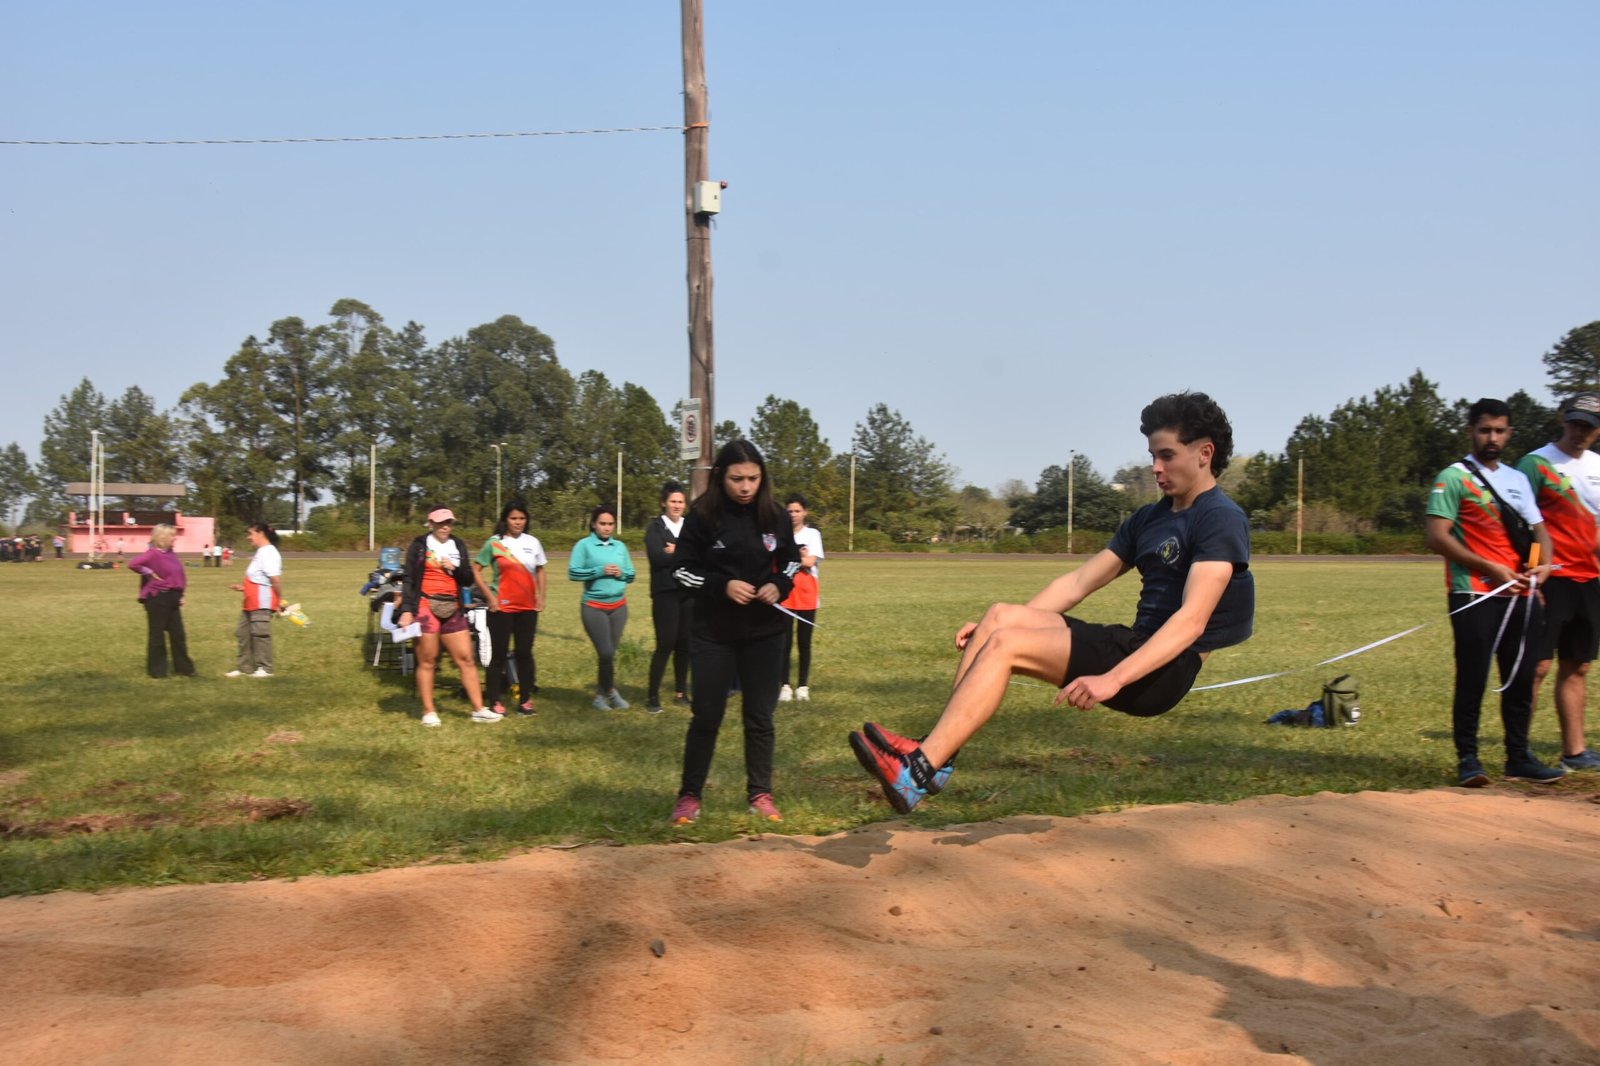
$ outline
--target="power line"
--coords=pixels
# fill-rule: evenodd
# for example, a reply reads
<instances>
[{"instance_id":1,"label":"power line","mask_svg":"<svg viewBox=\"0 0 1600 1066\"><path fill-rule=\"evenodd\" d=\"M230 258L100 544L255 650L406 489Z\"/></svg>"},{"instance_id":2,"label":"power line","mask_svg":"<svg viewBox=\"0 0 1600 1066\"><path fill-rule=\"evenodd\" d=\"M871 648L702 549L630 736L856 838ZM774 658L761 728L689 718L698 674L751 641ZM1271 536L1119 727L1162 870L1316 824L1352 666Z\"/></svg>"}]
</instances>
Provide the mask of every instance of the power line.
<instances>
[{"instance_id":1,"label":"power line","mask_svg":"<svg viewBox=\"0 0 1600 1066\"><path fill-rule=\"evenodd\" d=\"M634 133L668 131L683 132L683 125L541 131L532 131L410 135L320 137L140 140L0 140L0 146L158 146L181 145L269 145L323 143L352 143L516 138Z\"/></svg>"}]
</instances>

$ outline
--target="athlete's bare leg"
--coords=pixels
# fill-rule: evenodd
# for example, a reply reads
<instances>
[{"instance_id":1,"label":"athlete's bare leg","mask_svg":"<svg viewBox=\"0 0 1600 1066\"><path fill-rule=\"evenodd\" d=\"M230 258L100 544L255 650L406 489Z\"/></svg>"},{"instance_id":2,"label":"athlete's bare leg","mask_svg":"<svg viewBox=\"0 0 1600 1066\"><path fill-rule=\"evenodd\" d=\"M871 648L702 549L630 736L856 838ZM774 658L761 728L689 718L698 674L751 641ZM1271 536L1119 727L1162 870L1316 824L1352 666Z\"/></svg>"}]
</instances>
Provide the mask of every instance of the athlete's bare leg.
<instances>
[{"instance_id":1,"label":"athlete's bare leg","mask_svg":"<svg viewBox=\"0 0 1600 1066\"><path fill-rule=\"evenodd\" d=\"M998 709L1012 675L1023 674L1056 686L1062 685L1071 653L1071 633L1060 614L1014 605L996 605L987 613L965 648L954 691L934 728L922 742L923 753L933 767L941 766L955 754Z\"/></svg>"}]
</instances>

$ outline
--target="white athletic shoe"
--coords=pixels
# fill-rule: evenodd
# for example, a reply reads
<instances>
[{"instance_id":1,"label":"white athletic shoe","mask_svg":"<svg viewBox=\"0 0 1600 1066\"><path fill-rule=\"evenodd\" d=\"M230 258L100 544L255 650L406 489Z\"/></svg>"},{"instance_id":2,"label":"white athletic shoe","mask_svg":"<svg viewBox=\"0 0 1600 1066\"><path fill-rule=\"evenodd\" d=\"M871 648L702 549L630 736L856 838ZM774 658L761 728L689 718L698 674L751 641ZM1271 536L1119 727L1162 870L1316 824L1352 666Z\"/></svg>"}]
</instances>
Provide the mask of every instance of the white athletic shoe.
<instances>
[{"instance_id":1,"label":"white athletic shoe","mask_svg":"<svg viewBox=\"0 0 1600 1066\"><path fill-rule=\"evenodd\" d=\"M504 715L496 712L488 708L480 708L472 713L470 717L475 722L497 722L503 719Z\"/></svg>"},{"instance_id":2,"label":"white athletic shoe","mask_svg":"<svg viewBox=\"0 0 1600 1066\"><path fill-rule=\"evenodd\" d=\"M795 691L795 698L799 701L806 702L810 700L809 686L800 686Z\"/></svg>"},{"instance_id":3,"label":"white athletic shoe","mask_svg":"<svg viewBox=\"0 0 1600 1066\"><path fill-rule=\"evenodd\" d=\"M266 678L274 676L271 672L261 668L259 668L247 676L254 678Z\"/></svg>"},{"instance_id":4,"label":"white athletic shoe","mask_svg":"<svg viewBox=\"0 0 1600 1066\"><path fill-rule=\"evenodd\" d=\"M240 670L235 669L227 672L222 676L229 678L237 678L247 676L245 672Z\"/></svg>"},{"instance_id":5,"label":"white athletic shoe","mask_svg":"<svg viewBox=\"0 0 1600 1066\"><path fill-rule=\"evenodd\" d=\"M793 700L794 696L794 691L788 684L784 684L780 690L778 696L778 702L789 702Z\"/></svg>"},{"instance_id":6,"label":"white athletic shoe","mask_svg":"<svg viewBox=\"0 0 1600 1066\"><path fill-rule=\"evenodd\" d=\"M433 712L428 712L423 715L421 719L421 725L428 727L439 727L441 724L441 720L437 713Z\"/></svg>"}]
</instances>

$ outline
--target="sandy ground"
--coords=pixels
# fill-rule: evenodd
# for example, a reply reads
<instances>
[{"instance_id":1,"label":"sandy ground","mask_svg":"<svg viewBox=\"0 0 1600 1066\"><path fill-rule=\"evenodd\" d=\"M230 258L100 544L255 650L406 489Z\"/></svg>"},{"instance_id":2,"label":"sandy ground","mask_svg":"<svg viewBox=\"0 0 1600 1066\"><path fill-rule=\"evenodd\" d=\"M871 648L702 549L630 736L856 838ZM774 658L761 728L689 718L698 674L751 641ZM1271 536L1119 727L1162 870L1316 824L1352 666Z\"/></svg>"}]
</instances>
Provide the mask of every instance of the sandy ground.
<instances>
[{"instance_id":1,"label":"sandy ground","mask_svg":"<svg viewBox=\"0 0 1600 1066\"><path fill-rule=\"evenodd\" d=\"M0 1055L21 1064L414 1063L882 1063L1467 1064L1600 1063L1600 805L1578 800L1443 789L1424 793L1262 799L1229 806L1176 806L1066 820L1023 817L932 831L888 823L828 838L766 836L722 844L545 850L490 864L404 869L354 877L0 899Z\"/></svg>"}]
</instances>

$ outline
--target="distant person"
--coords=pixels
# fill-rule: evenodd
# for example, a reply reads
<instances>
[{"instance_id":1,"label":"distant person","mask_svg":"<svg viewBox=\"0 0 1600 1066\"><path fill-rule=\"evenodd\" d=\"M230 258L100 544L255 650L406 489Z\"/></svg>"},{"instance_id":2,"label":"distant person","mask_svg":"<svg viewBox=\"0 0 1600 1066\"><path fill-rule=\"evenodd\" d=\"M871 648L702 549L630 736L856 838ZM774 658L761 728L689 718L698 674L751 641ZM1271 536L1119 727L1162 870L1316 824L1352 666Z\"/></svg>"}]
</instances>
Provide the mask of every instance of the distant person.
<instances>
[{"instance_id":1,"label":"distant person","mask_svg":"<svg viewBox=\"0 0 1600 1066\"><path fill-rule=\"evenodd\" d=\"M1560 654L1553 697L1562 741L1561 768L1570 771L1600 771L1600 755L1585 746L1586 675L1600 648L1600 516L1600 456L1590 450L1600 435L1600 393L1580 393L1564 405L1561 438L1524 456L1516 466L1530 481L1553 548L1552 562L1558 566L1542 584L1546 627L1538 646L1531 701L1537 707L1539 691L1556 655Z\"/></svg>"},{"instance_id":2,"label":"distant person","mask_svg":"<svg viewBox=\"0 0 1600 1066\"><path fill-rule=\"evenodd\" d=\"M977 623L968 622L957 631L954 644L962 653L950 698L931 731L919 743L870 722L848 738L857 757L896 810L905 814L948 783L958 751L997 711L1013 675L1025 675L1062 687L1055 700L1086 711L1100 704L1133 717L1153 717L1169 711L1187 694L1211 652L1246 641L1252 633L1254 602L1248 523L1243 511L1216 483L1234 448L1231 425L1224 411L1205 393L1185 392L1162 396L1143 408L1140 419L1161 499L1138 509L1118 527L1108 547L1074 570L1055 579L1024 605L994 604ZM1141 574L1140 595L1132 627L1086 622L1065 613L1134 568Z\"/></svg>"},{"instance_id":3,"label":"distant person","mask_svg":"<svg viewBox=\"0 0 1600 1066\"><path fill-rule=\"evenodd\" d=\"M240 619L236 627L237 655L235 668L224 675L231 678L244 677L266 678L273 676L274 663L271 626L273 615L282 613L285 606L282 595L282 557L277 546L278 534L270 525L258 521L247 528L247 539L256 550L241 582L230 586L232 590L242 593L243 599Z\"/></svg>"},{"instance_id":4,"label":"distant person","mask_svg":"<svg viewBox=\"0 0 1600 1066\"><path fill-rule=\"evenodd\" d=\"M809 676L811 667L814 624L820 604L818 565L824 557L822 538L816 529L807 524L809 505L803 494L793 493L786 498L785 508L792 524L793 535L800 553L801 569L795 574L793 590L781 605L799 617L791 623L785 642L784 657L784 682L779 692L778 702L810 700ZM797 644L800 653L796 688L789 685L793 649Z\"/></svg>"},{"instance_id":5,"label":"distant person","mask_svg":"<svg viewBox=\"0 0 1600 1066\"><path fill-rule=\"evenodd\" d=\"M650 572L650 588L655 645L649 666L646 708L652 713L662 712L661 686L669 657L673 663L675 703L688 703L689 639L692 597L672 576L676 558L676 547L682 530L687 503L683 486L678 481L668 481L662 486L660 502L663 513L648 524L644 537Z\"/></svg>"},{"instance_id":6,"label":"distant person","mask_svg":"<svg viewBox=\"0 0 1600 1066\"><path fill-rule=\"evenodd\" d=\"M202 568L209 568L211 564L211 559L210 544L208 543L202 546L201 557Z\"/></svg>"},{"instance_id":7,"label":"distant person","mask_svg":"<svg viewBox=\"0 0 1600 1066\"><path fill-rule=\"evenodd\" d=\"M220 568L223 563L228 560L231 555L231 548L225 549L220 543L212 546L211 550L213 567Z\"/></svg>"},{"instance_id":8,"label":"distant person","mask_svg":"<svg viewBox=\"0 0 1600 1066\"><path fill-rule=\"evenodd\" d=\"M139 601L147 614L147 674L154 679L168 676L168 644L170 640L172 670L180 676L195 676L195 666L188 653L181 609L185 602L186 577L183 565L172 549L178 530L171 524L161 523L153 527L149 548L129 561L128 568L140 576Z\"/></svg>"},{"instance_id":9,"label":"distant person","mask_svg":"<svg viewBox=\"0 0 1600 1066\"><path fill-rule=\"evenodd\" d=\"M630 705L620 694L615 683L615 657L627 619L626 586L636 578L635 570L625 545L614 536L616 529L615 513L611 507L602 505L590 512L590 534L575 545L569 558L569 580L583 582L580 612L584 628L597 654L597 687L592 706L598 710L626 709Z\"/></svg>"},{"instance_id":10,"label":"distant person","mask_svg":"<svg viewBox=\"0 0 1600 1066\"><path fill-rule=\"evenodd\" d=\"M62 535L58 534L53 537L53 545L55 557L58 561L62 559L64 550L66 543L65 539Z\"/></svg>"},{"instance_id":11,"label":"distant person","mask_svg":"<svg viewBox=\"0 0 1600 1066\"><path fill-rule=\"evenodd\" d=\"M1530 595L1530 582L1537 580L1542 588L1550 572L1552 545L1530 483L1521 471L1498 460L1512 433L1509 405L1499 399L1482 398L1468 409L1469 454L1437 475L1426 510L1427 547L1445 559L1449 610L1454 639L1455 680L1452 707L1453 738L1458 761L1457 782L1462 787L1480 787L1490 782L1478 756L1479 721L1491 660L1497 660L1504 689L1499 699L1506 755L1505 778L1540 782L1559 779L1564 771L1546 766L1529 755L1529 731L1537 651L1545 621L1538 597ZM1528 545L1539 547L1539 564L1530 566ZM1494 594L1486 603L1468 607L1474 598ZM1513 529L1524 545L1513 542Z\"/></svg>"},{"instance_id":12,"label":"distant person","mask_svg":"<svg viewBox=\"0 0 1600 1066\"><path fill-rule=\"evenodd\" d=\"M123 558L124 550L124 538L119 536L115 540L115 547L116 553L119 559Z\"/></svg>"},{"instance_id":13,"label":"distant person","mask_svg":"<svg viewBox=\"0 0 1600 1066\"><path fill-rule=\"evenodd\" d=\"M515 648L512 654L521 698L517 713L526 716L534 716L535 668L533 649L540 613L545 607L547 558L539 540L527 532L530 519L526 503L516 499L506 505L490 538L472 561L479 585L486 594L491 652L484 703L499 715L506 712L500 696L506 685L508 648Z\"/></svg>"},{"instance_id":14,"label":"distant person","mask_svg":"<svg viewBox=\"0 0 1600 1066\"><path fill-rule=\"evenodd\" d=\"M775 607L791 592L800 561L788 516L772 497L763 456L748 440L727 442L716 454L706 491L695 501L685 522L676 553L675 580L695 594L690 641L693 676L692 717L687 731L679 792L669 821L682 827L696 822L733 681L740 681L748 810L769 823L783 820L773 797L774 715L782 673L784 638L791 620Z\"/></svg>"},{"instance_id":15,"label":"distant person","mask_svg":"<svg viewBox=\"0 0 1600 1066\"><path fill-rule=\"evenodd\" d=\"M470 720L480 723L498 722L505 716L484 706L462 593L478 586L466 542L453 534L455 516L449 508L439 507L427 513L429 532L414 539L406 551L399 625L402 629L418 622L421 631L416 640L416 686L423 710L421 724L429 728L442 725L435 704L435 678L441 647L457 665L472 710Z\"/></svg>"}]
</instances>

